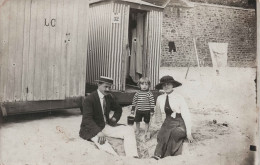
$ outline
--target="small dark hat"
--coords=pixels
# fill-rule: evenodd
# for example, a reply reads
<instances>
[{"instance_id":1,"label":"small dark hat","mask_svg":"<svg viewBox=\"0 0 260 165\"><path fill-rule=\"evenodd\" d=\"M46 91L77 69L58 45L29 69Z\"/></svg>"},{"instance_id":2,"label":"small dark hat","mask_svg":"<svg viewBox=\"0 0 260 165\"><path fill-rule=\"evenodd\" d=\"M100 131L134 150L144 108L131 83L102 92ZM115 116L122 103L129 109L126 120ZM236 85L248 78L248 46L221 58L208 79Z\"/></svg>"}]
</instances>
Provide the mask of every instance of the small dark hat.
<instances>
[{"instance_id":1,"label":"small dark hat","mask_svg":"<svg viewBox=\"0 0 260 165\"><path fill-rule=\"evenodd\" d=\"M95 80L96 82L101 83L105 83L113 85L113 79L108 77L102 76L100 76L99 80Z\"/></svg>"},{"instance_id":2,"label":"small dark hat","mask_svg":"<svg viewBox=\"0 0 260 165\"><path fill-rule=\"evenodd\" d=\"M175 88L182 85L181 83L175 80L174 80L172 76L166 75L168 76L164 76L160 79L160 83L155 86L155 88L159 90L160 89L162 89L162 85L166 83L172 83L173 84L173 88Z\"/></svg>"}]
</instances>

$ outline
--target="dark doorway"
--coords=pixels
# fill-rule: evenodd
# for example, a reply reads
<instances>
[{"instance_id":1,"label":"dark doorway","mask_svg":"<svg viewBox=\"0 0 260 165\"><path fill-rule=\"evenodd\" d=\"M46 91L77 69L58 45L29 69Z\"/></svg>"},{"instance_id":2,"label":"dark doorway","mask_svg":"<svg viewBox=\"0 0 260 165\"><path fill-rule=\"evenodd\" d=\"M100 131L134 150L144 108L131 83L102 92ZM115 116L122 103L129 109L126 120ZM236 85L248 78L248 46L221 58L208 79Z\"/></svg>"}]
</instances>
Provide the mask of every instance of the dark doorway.
<instances>
[{"instance_id":1,"label":"dark doorway","mask_svg":"<svg viewBox=\"0 0 260 165\"><path fill-rule=\"evenodd\" d=\"M146 74L146 68L143 66L146 66L146 53L144 52L145 38L146 35L145 26L147 12L142 10L134 9L130 9L129 20L129 28L128 35L129 41L128 39L129 45L129 55L127 59L126 74L126 86L131 87L136 87L139 79Z\"/></svg>"}]
</instances>

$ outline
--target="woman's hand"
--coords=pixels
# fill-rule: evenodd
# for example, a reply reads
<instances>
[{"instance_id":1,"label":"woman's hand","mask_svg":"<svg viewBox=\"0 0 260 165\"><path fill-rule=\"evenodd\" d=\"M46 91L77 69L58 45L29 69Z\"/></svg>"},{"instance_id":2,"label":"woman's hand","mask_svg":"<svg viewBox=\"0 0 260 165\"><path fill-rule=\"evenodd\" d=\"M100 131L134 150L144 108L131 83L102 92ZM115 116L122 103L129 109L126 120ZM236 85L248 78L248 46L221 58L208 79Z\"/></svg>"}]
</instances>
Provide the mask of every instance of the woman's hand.
<instances>
[{"instance_id":1,"label":"woman's hand","mask_svg":"<svg viewBox=\"0 0 260 165\"><path fill-rule=\"evenodd\" d=\"M187 134L187 138L189 143L192 143L194 140L191 134Z\"/></svg>"},{"instance_id":2,"label":"woman's hand","mask_svg":"<svg viewBox=\"0 0 260 165\"><path fill-rule=\"evenodd\" d=\"M114 117L112 117L111 121L114 122L116 122L116 118Z\"/></svg>"}]
</instances>

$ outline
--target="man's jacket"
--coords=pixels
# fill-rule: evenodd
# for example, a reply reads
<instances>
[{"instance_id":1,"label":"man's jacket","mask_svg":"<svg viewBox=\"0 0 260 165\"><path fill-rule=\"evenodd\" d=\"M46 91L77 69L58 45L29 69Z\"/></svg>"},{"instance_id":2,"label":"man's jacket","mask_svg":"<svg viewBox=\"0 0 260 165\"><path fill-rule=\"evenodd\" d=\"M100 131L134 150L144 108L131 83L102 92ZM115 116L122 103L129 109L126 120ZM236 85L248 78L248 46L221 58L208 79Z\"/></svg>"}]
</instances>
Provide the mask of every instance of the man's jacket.
<instances>
[{"instance_id":1,"label":"man's jacket","mask_svg":"<svg viewBox=\"0 0 260 165\"><path fill-rule=\"evenodd\" d=\"M105 125L104 116L103 114L99 96L98 95L97 91L94 91L88 96L84 98L83 103L83 112L82 121L79 134L81 138L88 140L95 136L101 131L104 129ZM113 95L107 95L106 97L105 95L106 104L105 115L107 124L111 125L112 126L116 125L120 118L122 113L122 109L112 96ZM116 118L116 122L112 122L110 118L109 120L109 115L110 111L114 111L114 113L113 117Z\"/></svg>"}]
</instances>

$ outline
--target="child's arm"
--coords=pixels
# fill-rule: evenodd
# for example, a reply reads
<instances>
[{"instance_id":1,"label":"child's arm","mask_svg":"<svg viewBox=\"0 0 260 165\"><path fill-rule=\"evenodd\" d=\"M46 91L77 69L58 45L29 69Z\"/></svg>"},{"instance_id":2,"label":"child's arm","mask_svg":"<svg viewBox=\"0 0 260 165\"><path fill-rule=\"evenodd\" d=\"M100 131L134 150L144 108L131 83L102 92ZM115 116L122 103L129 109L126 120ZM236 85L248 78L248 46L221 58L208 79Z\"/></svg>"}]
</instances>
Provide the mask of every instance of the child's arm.
<instances>
[{"instance_id":1,"label":"child's arm","mask_svg":"<svg viewBox=\"0 0 260 165\"><path fill-rule=\"evenodd\" d=\"M131 110L131 114L134 114L135 112L135 106L133 105Z\"/></svg>"},{"instance_id":2,"label":"child's arm","mask_svg":"<svg viewBox=\"0 0 260 165\"><path fill-rule=\"evenodd\" d=\"M137 103L138 93L136 93L133 98L132 105L131 114L134 114L135 112L136 107Z\"/></svg>"},{"instance_id":3,"label":"child's arm","mask_svg":"<svg viewBox=\"0 0 260 165\"><path fill-rule=\"evenodd\" d=\"M151 91L150 94L149 98L150 108L150 112L152 116L154 115L154 111L155 105L154 97Z\"/></svg>"}]
</instances>

